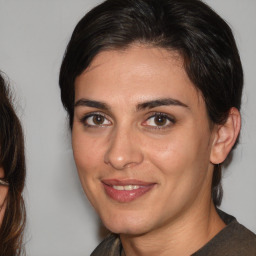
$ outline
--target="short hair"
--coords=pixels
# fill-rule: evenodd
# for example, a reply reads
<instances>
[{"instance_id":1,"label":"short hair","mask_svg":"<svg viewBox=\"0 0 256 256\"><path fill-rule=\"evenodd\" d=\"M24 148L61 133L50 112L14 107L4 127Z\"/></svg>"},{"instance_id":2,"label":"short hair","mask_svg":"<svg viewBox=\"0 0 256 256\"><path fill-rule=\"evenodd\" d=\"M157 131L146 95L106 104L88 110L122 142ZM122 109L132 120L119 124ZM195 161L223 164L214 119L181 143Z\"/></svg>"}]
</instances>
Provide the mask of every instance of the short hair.
<instances>
[{"instance_id":1,"label":"short hair","mask_svg":"<svg viewBox=\"0 0 256 256\"><path fill-rule=\"evenodd\" d=\"M74 110L74 83L76 78L88 67L95 56L102 51L128 48L131 44L138 43L166 49L172 51L177 51L183 59L185 71L197 90L200 91L205 101L210 123L223 124L227 119L230 108L235 107L240 110L243 85L243 72L240 58L232 31L226 22L207 5L199 0L106 0L86 14L76 26L67 47L60 70L59 82L62 102L69 115L69 123L72 130ZM221 176L221 165L215 165L212 183L212 196L215 206L220 205L222 197Z\"/></svg>"},{"instance_id":2,"label":"short hair","mask_svg":"<svg viewBox=\"0 0 256 256\"><path fill-rule=\"evenodd\" d=\"M2 223L0 229L0 254L6 256L21 255L23 252L22 239L26 216L25 213L25 208L22 193L24 187L25 177L25 168L24 145L22 127L13 107L11 95L6 83L0 72L0 165L4 170L4 183L8 184L9 187L7 196L5 200L6 207Z\"/></svg>"}]
</instances>

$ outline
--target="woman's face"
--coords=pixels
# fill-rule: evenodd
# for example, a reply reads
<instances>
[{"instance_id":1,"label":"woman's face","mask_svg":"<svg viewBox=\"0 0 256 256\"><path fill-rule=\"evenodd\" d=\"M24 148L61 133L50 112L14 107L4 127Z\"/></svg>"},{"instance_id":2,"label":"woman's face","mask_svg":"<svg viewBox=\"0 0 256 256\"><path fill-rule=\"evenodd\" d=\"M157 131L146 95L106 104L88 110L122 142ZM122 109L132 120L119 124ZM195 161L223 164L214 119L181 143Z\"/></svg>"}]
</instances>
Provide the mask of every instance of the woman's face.
<instances>
[{"instance_id":1,"label":"woman's face","mask_svg":"<svg viewBox=\"0 0 256 256\"><path fill-rule=\"evenodd\" d=\"M86 195L108 229L115 233L132 234L140 234L161 228L174 223L179 219L200 210L203 204L209 204L210 200L213 165L209 162L214 138L214 130L210 129L204 100L198 91L194 87L184 70L182 60L177 53L158 48L134 45L124 51L114 50L101 52L93 60L90 66L75 80L75 104L72 140L74 156L81 182Z\"/></svg>"},{"instance_id":2,"label":"woman's face","mask_svg":"<svg viewBox=\"0 0 256 256\"><path fill-rule=\"evenodd\" d=\"M8 191L8 187L0 184L0 225L1 225L5 211L6 205L5 201ZM0 178L4 178L4 170L1 166L0 169Z\"/></svg>"}]
</instances>

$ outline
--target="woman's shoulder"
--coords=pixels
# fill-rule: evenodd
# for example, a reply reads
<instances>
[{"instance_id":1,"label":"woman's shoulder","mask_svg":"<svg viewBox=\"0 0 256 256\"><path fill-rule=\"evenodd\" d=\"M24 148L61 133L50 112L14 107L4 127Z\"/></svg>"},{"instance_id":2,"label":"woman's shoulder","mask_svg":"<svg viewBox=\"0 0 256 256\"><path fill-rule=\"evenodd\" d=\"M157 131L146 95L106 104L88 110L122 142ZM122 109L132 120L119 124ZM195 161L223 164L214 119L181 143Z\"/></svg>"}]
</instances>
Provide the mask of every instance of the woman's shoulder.
<instances>
[{"instance_id":1,"label":"woman's shoulder","mask_svg":"<svg viewBox=\"0 0 256 256\"><path fill-rule=\"evenodd\" d=\"M109 234L96 248L92 253L91 256L120 256L121 252L121 243L118 235L114 234Z\"/></svg>"},{"instance_id":2,"label":"woman's shoulder","mask_svg":"<svg viewBox=\"0 0 256 256\"><path fill-rule=\"evenodd\" d=\"M239 256L243 255L250 256L256 256L256 235L238 222L234 217L223 212L219 210L218 212L220 216L226 224L227 226L222 230L211 240L203 247L200 250L193 254L193 256L201 256L205 255L212 256L220 255L231 256Z\"/></svg>"}]
</instances>

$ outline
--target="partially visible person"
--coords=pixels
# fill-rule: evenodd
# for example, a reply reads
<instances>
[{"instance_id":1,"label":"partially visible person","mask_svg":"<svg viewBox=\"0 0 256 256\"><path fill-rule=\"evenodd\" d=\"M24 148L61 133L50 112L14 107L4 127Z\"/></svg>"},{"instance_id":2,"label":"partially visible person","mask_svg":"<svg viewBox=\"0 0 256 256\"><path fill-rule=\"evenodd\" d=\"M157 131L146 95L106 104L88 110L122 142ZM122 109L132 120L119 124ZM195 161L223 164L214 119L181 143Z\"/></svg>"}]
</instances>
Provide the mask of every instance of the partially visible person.
<instances>
[{"instance_id":1,"label":"partially visible person","mask_svg":"<svg viewBox=\"0 0 256 256\"><path fill-rule=\"evenodd\" d=\"M22 128L19 120L14 110L10 93L3 77L0 72L0 226L0 256L19 256L25 254L22 244L23 233L26 219L24 202L22 194L25 180L25 167L24 146L24 142Z\"/></svg>"}]
</instances>

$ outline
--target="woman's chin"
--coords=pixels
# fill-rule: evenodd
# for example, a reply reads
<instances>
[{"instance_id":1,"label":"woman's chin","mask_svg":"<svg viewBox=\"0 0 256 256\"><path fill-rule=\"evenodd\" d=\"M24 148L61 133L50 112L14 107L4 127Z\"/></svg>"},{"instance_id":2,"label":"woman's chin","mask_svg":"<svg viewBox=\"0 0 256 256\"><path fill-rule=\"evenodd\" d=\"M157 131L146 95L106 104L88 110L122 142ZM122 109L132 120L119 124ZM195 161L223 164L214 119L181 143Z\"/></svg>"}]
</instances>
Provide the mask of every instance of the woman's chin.
<instances>
[{"instance_id":1,"label":"woman's chin","mask_svg":"<svg viewBox=\"0 0 256 256\"><path fill-rule=\"evenodd\" d=\"M141 221L139 218L135 219L136 218L127 217L129 218L114 218L116 219L105 218L103 219L103 223L107 229L114 233L118 234L135 235L140 235L148 232L150 228L145 219L141 219Z\"/></svg>"},{"instance_id":2,"label":"woman's chin","mask_svg":"<svg viewBox=\"0 0 256 256\"><path fill-rule=\"evenodd\" d=\"M112 226L105 226L113 233L118 234L122 234L132 236L138 236L144 234L142 233L146 233L145 229L144 229L140 227L135 226L137 225L131 226L127 226L127 225L122 227L116 226L110 225Z\"/></svg>"}]
</instances>

